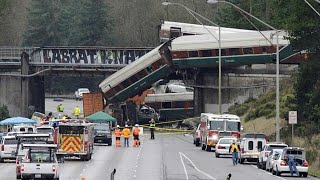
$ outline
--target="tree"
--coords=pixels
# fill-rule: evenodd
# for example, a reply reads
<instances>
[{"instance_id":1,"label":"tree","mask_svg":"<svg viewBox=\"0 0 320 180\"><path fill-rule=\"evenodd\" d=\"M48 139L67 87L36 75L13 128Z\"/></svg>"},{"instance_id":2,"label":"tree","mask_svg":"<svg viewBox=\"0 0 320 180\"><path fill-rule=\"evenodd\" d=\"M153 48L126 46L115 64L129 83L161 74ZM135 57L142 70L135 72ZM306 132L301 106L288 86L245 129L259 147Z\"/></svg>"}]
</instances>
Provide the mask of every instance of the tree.
<instances>
[{"instance_id":1,"label":"tree","mask_svg":"<svg viewBox=\"0 0 320 180\"><path fill-rule=\"evenodd\" d=\"M62 28L60 24L61 17L60 0L51 1L47 0L32 0L32 5L28 17L28 26L24 38L24 45L31 46L55 46L62 45L61 42Z\"/></svg>"},{"instance_id":2,"label":"tree","mask_svg":"<svg viewBox=\"0 0 320 180\"><path fill-rule=\"evenodd\" d=\"M2 120L10 117L9 114L9 112L7 106L3 105L0 107L0 120Z\"/></svg>"},{"instance_id":3,"label":"tree","mask_svg":"<svg viewBox=\"0 0 320 180\"><path fill-rule=\"evenodd\" d=\"M68 34L68 37L65 37L69 40L67 45L79 46L88 46L107 45L111 45L111 32L113 24L112 25L113 20L107 13L108 8L104 0L73 0L69 5L70 12L66 15L69 22Z\"/></svg>"}]
</instances>

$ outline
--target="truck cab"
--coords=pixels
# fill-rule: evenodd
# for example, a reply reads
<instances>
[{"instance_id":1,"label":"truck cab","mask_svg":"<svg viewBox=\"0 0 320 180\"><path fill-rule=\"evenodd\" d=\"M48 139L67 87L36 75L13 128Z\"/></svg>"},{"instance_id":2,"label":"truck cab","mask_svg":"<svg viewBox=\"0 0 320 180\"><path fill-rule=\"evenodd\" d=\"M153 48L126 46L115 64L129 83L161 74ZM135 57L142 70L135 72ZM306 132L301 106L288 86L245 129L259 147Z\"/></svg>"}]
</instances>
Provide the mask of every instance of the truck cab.
<instances>
[{"instance_id":1,"label":"truck cab","mask_svg":"<svg viewBox=\"0 0 320 180\"><path fill-rule=\"evenodd\" d=\"M25 154L23 159L21 162L21 179L53 179L58 180L59 178L59 166L56 154L57 145L53 144L23 144L22 147L23 149L27 149L27 153Z\"/></svg>"}]
</instances>

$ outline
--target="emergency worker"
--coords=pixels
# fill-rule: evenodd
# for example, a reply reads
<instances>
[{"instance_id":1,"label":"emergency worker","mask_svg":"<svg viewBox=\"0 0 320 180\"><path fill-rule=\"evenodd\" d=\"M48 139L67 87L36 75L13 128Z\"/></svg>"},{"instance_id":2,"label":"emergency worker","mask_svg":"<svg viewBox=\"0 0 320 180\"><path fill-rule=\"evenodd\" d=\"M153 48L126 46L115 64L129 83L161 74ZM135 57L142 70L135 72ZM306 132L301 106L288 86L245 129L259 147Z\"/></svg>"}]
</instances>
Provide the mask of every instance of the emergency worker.
<instances>
[{"instance_id":1,"label":"emergency worker","mask_svg":"<svg viewBox=\"0 0 320 180\"><path fill-rule=\"evenodd\" d=\"M133 134L134 140L133 147L139 147L140 143L139 136L140 131L139 126L140 125L136 124L134 129L133 130Z\"/></svg>"},{"instance_id":2,"label":"emergency worker","mask_svg":"<svg viewBox=\"0 0 320 180\"><path fill-rule=\"evenodd\" d=\"M237 165L238 157L238 153L240 148L238 144L237 144L235 140L234 140L230 146L229 149L229 153L232 153L232 157L233 165Z\"/></svg>"},{"instance_id":3,"label":"emergency worker","mask_svg":"<svg viewBox=\"0 0 320 180\"><path fill-rule=\"evenodd\" d=\"M77 105L73 110L73 114L76 118L77 119L78 119L80 115L80 111L81 112L79 107Z\"/></svg>"},{"instance_id":4,"label":"emergency worker","mask_svg":"<svg viewBox=\"0 0 320 180\"><path fill-rule=\"evenodd\" d=\"M128 129L128 125L125 125L125 128L122 130L122 134L124 138L124 147L129 147L129 138L131 133L129 127Z\"/></svg>"},{"instance_id":5,"label":"emergency worker","mask_svg":"<svg viewBox=\"0 0 320 180\"><path fill-rule=\"evenodd\" d=\"M57 107L57 112L63 112L64 110L64 106L61 104L60 103Z\"/></svg>"},{"instance_id":6,"label":"emergency worker","mask_svg":"<svg viewBox=\"0 0 320 180\"><path fill-rule=\"evenodd\" d=\"M149 128L150 128L151 135L151 139L155 139L154 134L155 127L155 123L154 119L151 119Z\"/></svg>"},{"instance_id":7,"label":"emergency worker","mask_svg":"<svg viewBox=\"0 0 320 180\"><path fill-rule=\"evenodd\" d=\"M118 125L117 124L117 128L116 128L114 133L116 138L116 147L121 147L120 139L122 134L120 128L119 130L120 126Z\"/></svg>"}]
</instances>

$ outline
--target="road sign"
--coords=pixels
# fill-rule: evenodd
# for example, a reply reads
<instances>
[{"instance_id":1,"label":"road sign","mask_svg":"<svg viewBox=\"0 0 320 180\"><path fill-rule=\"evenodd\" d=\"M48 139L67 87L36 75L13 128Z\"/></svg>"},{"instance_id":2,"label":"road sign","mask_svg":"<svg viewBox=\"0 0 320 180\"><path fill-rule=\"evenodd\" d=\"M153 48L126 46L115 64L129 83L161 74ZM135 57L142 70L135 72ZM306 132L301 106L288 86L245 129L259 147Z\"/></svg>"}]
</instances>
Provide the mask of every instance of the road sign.
<instances>
[{"instance_id":1,"label":"road sign","mask_svg":"<svg viewBox=\"0 0 320 180\"><path fill-rule=\"evenodd\" d=\"M289 111L289 124L297 124L297 111Z\"/></svg>"}]
</instances>

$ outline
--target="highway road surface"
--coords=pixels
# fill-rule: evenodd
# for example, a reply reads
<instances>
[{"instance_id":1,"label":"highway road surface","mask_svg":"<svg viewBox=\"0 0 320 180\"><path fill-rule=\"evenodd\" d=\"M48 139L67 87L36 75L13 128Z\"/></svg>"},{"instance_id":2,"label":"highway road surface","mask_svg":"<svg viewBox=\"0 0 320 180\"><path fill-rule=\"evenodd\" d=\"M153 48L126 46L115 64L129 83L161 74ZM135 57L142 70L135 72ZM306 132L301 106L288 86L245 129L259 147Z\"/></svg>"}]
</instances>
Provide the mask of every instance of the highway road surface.
<instances>
[{"instance_id":1,"label":"highway road surface","mask_svg":"<svg viewBox=\"0 0 320 180\"><path fill-rule=\"evenodd\" d=\"M132 139L130 139L131 146L127 148L123 147L107 146L95 146L93 159L87 162L73 159L64 161L60 168L60 180L80 180L83 175L88 180L110 180L110 174L114 168L116 169L115 180L183 180L187 179L192 180L225 180L229 173L233 174L231 179L240 180L287 180L291 179L294 180L303 179L310 180L317 179L310 176L306 178L302 178L290 177L288 173L280 177L275 176L263 170L257 169L255 164L248 164L233 166L230 158L215 158L213 152L202 151L199 147L195 147L192 142L192 137L188 135L164 135L156 134L156 140L150 140L148 135L141 136L142 144L139 148L132 147ZM0 180L11 180L15 179L15 164L12 160L11 162L0 163Z\"/></svg>"}]
</instances>

